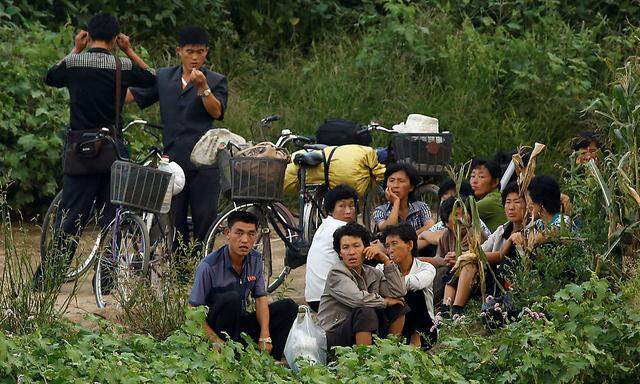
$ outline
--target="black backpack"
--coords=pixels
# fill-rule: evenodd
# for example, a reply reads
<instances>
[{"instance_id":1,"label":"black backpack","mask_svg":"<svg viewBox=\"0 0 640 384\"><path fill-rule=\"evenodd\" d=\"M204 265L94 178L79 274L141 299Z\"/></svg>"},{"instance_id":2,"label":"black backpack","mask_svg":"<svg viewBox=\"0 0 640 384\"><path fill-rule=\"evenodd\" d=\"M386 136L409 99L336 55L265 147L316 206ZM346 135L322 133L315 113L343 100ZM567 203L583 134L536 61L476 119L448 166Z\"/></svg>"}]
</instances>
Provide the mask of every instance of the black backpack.
<instances>
[{"instance_id":1,"label":"black backpack","mask_svg":"<svg viewBox=\"0 0 640 384\"><path fill-rule=\"evenodd\" d=\"M331 146L336 146L352 144L356 144L365 146L369 146L372 141L371 133L367 131L359 132L364 128L356 122L344 119L327 119L324 123L319 126L316 132L316 142L319 144L323 144Z\"/></svg>"}]
</instances>

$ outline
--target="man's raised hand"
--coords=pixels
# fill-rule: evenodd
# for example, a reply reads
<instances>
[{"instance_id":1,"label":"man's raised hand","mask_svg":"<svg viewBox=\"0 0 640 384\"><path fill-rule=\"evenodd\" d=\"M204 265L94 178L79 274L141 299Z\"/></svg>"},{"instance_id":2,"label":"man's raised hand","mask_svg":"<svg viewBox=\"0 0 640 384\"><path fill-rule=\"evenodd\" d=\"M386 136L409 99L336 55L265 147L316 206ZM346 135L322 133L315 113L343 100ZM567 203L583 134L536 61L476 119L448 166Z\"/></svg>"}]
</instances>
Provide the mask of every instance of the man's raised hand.
<instances>
[{"instance_id":1,"label":"man's raised hand","mask_svg":"<svg viewBox=\"0 0 640 384\"><path fill-rule=\"evenodd\" d=\"M207 89L208 87L207 80L203 72L195 68L193 68L190 75L189 82L190 82L200 90L203 91Z\"/></svg>"},{"instance_id":2,"label":"man's raised hand","mask_svg":"<svg viewBox=\"0 0 640 384\"><path fill-rule=\"evenodd\" d=\"M116 41L118 45L123 52L128 55L131 50L132 50L130 40L128 36L122 33L119 33L116 39Z\"/></svg>"},{"instance_id":3,"label":"man's raised hand","mask_svg":"<svg viewBox=\"0 0 640 384\"><path fill-rule=\"evenodd\" d=\"M75 40L75 47L74 45L73 53L79 54L83 51L88 43L89 39L89 35L87 31L83 30L81 30L75 37L74 42Z\"/></svg>"}]
</instances>

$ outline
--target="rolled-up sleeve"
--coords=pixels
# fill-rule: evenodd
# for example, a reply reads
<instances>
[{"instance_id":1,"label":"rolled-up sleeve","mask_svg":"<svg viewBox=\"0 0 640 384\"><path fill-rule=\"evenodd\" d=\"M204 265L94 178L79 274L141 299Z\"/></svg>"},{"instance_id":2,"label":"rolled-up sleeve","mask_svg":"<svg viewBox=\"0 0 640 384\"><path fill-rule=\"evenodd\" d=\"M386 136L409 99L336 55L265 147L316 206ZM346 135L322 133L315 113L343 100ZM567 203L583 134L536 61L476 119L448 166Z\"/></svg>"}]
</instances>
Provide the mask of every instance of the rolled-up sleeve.
<instances>
[{"instance_id":1,"label":"rolled-up sleeve","mask_svg":"<svg viewBox=\"0 0 640 384\"><path fill-rule=\"evenodd\" d=\"M208 264L204 263L200 263L196 271L195 277L191 292L189 299L189 304L195 306L207 305L206 299L209 295L211 288L213 285L213 272Z\"/></svg>"},{"instance_id":2,"label":"rolled-up sleeve","mask_svg":"<svg viewBox=\"0 0 640 384\"><path fill-rule=\"evenodd\" d=\"M222 75L222 77L216 84L212 84L211 80L208 79L208 83L210 87L215 98L220 102L221 106L221 113L217 120L223 120L227 105L228 95L228 82L226 77Z\"/></svg>"},{"instance_id":3,"label":"rolled-up sleeve","mask_svg":"<svg viewBox=\"0 0 640 384\"><path fill-rule=\"evenodd\" d=\"M375 224L377 226L379 225L381 221L386 220L388 217L388 213L387 206L388 205L384 204L375 208L375 209L372 216Z\"/></svg>"},{"instance_id":4,"label":"rolled-up sleeve","mask_svg":"<svg viewBox=\"0 0 640 384\"><path fill-rule=\"evenodd\" d=\"M363 307L382 308L386 307L384 299L380 294L369 292L365 290L360 290L354 281L341 270L332 269L327 276L327 282L328 292L334 299L350 308L359 308Z\"/></svg>"}]
</instances>

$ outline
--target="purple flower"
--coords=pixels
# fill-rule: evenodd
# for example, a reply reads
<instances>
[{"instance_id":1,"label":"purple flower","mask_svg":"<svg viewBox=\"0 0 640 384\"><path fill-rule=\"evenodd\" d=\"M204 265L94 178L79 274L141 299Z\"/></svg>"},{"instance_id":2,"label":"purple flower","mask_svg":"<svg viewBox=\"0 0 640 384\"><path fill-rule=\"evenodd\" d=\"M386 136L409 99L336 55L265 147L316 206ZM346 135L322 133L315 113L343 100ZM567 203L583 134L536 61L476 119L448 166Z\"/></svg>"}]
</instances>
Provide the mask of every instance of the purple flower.
<instances>
[{"instance_id":1,"label":"purple flower","mask_svg":"<svg viewBox=\"0 0 640 384\"><path fill-rule=\"evenodd\" d=\"M488 303L493 300L494 300L494 297L490 295L488 295L485 300L486 303Z\"/></svg>"}]
</instances>

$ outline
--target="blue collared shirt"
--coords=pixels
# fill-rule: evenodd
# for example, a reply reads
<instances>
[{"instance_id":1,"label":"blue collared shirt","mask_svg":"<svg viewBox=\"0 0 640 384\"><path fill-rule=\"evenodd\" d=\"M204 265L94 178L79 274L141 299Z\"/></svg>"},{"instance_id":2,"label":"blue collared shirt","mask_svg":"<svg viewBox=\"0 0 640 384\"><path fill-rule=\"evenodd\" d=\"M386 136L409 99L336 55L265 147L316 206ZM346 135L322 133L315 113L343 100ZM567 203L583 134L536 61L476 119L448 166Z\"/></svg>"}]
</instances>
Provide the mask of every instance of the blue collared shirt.
<instances>
[{"instance_id":1,"label":"blue collared shirt","mask_svg":"<svg viewBox=\"0 0 640 384\"><path fill-rule=\"evenodd\" d=\"M420 201L409 202L409 208L406 220L399 219L399 223L406 222L410 224L416 231L426 225L427 221L431 219L431 212L428 205ZM393 206L391 203L385 203L375 208L373 215L373 219L377 228L381 221L388 219Z\"/></svg>"},{"instance_id":2,"label":"blue collared shirt","mask_svg":"<svg viewBox=\"0 0 640 384\"><path fill-rule=\"evenodd\" d=\"M229 255L228 246L226 245L207 256L202 260L197 269L188 304L195 306L206 305L211 306L215 300L215 295L234 290L243 298L243 309L246 308L246 302L250 292L254 298L267 295L263 272L263 258L257 251L253 250L245 257L240 275L234 269Z\"/></svg>"}]
</instances>

